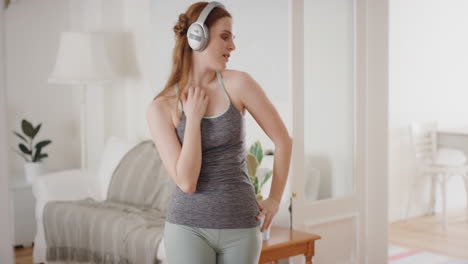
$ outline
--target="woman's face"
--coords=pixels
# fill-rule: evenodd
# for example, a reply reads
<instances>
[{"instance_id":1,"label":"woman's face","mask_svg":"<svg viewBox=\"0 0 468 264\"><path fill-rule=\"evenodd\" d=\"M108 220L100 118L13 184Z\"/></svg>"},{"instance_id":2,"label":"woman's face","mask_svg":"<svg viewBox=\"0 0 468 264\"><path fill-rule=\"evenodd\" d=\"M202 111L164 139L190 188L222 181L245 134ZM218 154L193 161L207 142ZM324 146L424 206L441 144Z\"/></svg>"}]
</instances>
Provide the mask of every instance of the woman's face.
<instances>
[{"instance_id":1,"label":"woman's face","mask_svg":"<svg viewBox=\"0 0 468 264\"><path fill-rule=\"evenodd\" d=\"M203 60L208 66L208 67L218 71L220 70L224 70L229 59L230 53L235 49L235 45L233 41L234 37L232 31L232 19L228 17L225 17L220 19L211 26L209 30L210 38L207 47L200 54Z\"/></svg>"}]
</instances>

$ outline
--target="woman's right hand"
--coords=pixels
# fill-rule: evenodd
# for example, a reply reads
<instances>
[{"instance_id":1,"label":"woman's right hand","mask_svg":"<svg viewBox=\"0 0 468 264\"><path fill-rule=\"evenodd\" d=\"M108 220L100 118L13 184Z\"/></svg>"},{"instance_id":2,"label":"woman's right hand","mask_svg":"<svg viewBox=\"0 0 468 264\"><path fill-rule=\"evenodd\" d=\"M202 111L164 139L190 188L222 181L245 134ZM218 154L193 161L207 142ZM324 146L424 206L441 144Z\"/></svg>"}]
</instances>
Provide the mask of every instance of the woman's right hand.
<instances>
[{"instance_id":1,"label":"woman's right hand","mask_svg":"<svg viewBox=\"0 0 468 264\"><path fill-rule=\"evenodd\" d=\"M183 109L187 118L188 119L192 119L200 121L205 114L209 100L209 98L206 94L204 90L197 86L197 87L189 86L185 92L181 94L181 100L183 105Z\"/></svg>"}]
</instances>

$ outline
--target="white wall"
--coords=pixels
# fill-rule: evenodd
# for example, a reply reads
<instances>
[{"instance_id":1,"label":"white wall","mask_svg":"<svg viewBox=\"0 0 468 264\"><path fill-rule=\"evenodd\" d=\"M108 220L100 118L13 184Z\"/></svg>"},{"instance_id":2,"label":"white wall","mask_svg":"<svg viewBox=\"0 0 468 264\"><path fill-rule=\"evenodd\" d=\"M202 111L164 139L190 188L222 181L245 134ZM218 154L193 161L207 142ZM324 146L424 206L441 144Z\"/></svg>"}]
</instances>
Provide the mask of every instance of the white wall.
<instances>
[{"instance_id":1,"label":"white wall","mask_svg":"<svg viewBox=\"0 0 468 264\"><path fill-rule=\"evenodd\" d=\"M0 4L0 129L0 154L0 262L7 264L14 263L13 261L12 232L13 228L11 220L10 210L10 206L9 179L8 175L9 161L7 153L7 130L3 128L7 126L7 111L6 89L4 79L5 75L4 72L5 68L4 53L4 4L3 0Z\"/></svg>"},{"instance_id":2,"label":"white wall","mask_svg":"<svg viewBox=\"0 0 468 264\"><path fill-rule=\"evenodd\" d=\"M47 83L47 79L55 63L60 34L63 31L102 31L109 34L111 58L117 73L129 72L133 64L123 62L122 51L130 40L129 34L123 34L123 1L46 0L44 1L17 1L6 11L6 71L7 89L9 97L8 106L9 128L19 130L21 119L26 118L36 124L43 123L38 139L51 139L53 143L45 148L50 157L44 160L49 171L80 167L80 104L81 88ZM99 86L93 85L88 86L87 105L88 165L92 172L96 170L105 139L110 135L126 137L127 128L125 96L125 83L121 78L111 83ZM12 177L21 177L23 173L23 160L12 151L8 153L12 161L11 172ZM15 136L9 134L9 147L16 150L18 141Z\"/></svg>"},{"instance_id":3,"label":"white wall","mask_svg":"<svg viewBox=\"0 0 468 264\"><path fill-rule=\"evenodd\" d=\"M36 125L43 123L36 140L51 139L52 143L43 149L50 156L44 160L50 170L56 170L68 168L79 167L80 162L79 107L79 94L77 90L63 85L52 85L47 83L47 79L53 67L59 42L59 32L67 30L69 26L69 1L57 0L46 0L42 1L16 1L5 11L5 74L8 104L8 140L10 165L10 177L20 177L23 173L23 159L12 151L18 149L18 138L12 134L11 130L21 131L20 122L24 118Z\"/></svg>"},{"instance_id":4,"label":"white wall","mask_svg":"<svg viewBox=\"0 0 468 264\"><path fill-rule=\"evenodd\" d=\"M390 4L390 46L389 51L390 57L389 74L390 78L389 101L389 198L389 220L393 221L405 218L410 181L415 180L417 184L411 207L410 217L426 213L429 205L429 179L416 177L409 142L409 123L414 122L436 120L441 128L467 127L468 113L467 101L468 95L468 78L466 72L468 65L468 36L466 32L468 25L468 2L463 0L415 0L411 1L399 0L392 0ZM462 208L466 206L465 192L462 181L458 178L448 185L449 190L448 203L449 208ZM435 210L440 211L439 202Z\"/></svg>"}]
</instances>

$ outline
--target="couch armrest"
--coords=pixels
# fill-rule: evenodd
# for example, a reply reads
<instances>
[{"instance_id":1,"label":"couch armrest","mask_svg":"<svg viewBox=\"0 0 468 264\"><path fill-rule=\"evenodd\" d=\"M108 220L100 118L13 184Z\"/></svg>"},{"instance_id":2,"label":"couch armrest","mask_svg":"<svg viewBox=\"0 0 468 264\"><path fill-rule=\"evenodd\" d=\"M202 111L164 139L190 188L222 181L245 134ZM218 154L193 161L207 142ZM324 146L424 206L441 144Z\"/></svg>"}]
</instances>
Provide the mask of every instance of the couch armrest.
<instances>
[{"instance_id":1,"label":"couch armrest","mask_svg":"<svg viewBox=\"0 0 468 264\"><path fill-rule=\"evenodd\" d=\"M76 200L83 199L87 197L91 197L90 186L88 179L84 174L83 176L78 168L74 170L70 170L60 171L43 175L36 179L33 184L33 193L37 201L41 201L43 202L55 200Z\"/></svg>"},{"instance_id":2,"label":"couch armrest","mask_svg":"<svg viewBox=\"0 0 468 264\"><path fill-rule=\"evenodd\" d=\"M32 186L33 193L36 199L35 215L36 223L36 234L34 242L34 263L46 262L46 244L43 223L43 211L45 206L49 201L58 200L79 200L91 196L89 180L91 178L84 177L79 169L67 170L50 173L37 177Z\"/></svg>"}]
</instances>

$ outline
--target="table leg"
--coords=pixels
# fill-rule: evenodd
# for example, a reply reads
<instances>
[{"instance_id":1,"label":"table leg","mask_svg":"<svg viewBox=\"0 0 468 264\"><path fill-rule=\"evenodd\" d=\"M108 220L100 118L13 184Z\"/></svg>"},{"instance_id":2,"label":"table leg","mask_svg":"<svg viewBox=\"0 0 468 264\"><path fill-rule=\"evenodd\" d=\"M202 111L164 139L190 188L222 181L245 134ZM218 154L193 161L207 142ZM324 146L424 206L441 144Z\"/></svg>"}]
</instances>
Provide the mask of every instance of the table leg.
<instances>
[{"instance_id":1,"label":"table leg","mask_svg":"<svg viewBox=\"0 0 468 264\"><path fill-rule=\"evenodd\" d=\"M315 252L314 246L314 242L312 241L313 242L309 242L307 246L308 250L307 251L304 255L306 260L306 264L313 264L312 257L314 256Z\"/></svg>"}]
</instances>

